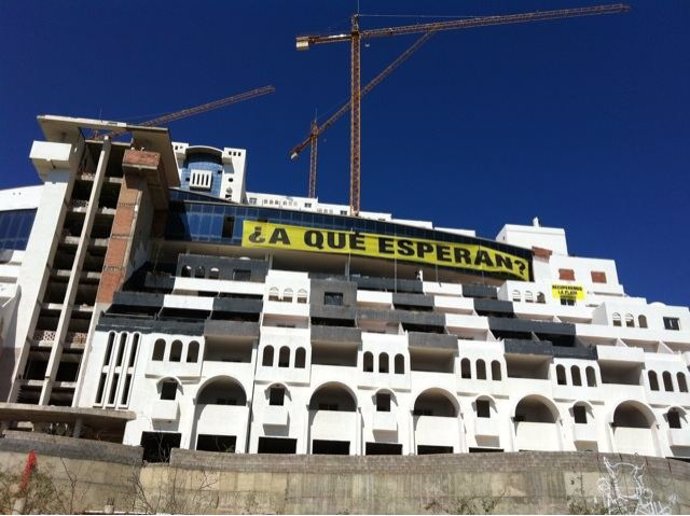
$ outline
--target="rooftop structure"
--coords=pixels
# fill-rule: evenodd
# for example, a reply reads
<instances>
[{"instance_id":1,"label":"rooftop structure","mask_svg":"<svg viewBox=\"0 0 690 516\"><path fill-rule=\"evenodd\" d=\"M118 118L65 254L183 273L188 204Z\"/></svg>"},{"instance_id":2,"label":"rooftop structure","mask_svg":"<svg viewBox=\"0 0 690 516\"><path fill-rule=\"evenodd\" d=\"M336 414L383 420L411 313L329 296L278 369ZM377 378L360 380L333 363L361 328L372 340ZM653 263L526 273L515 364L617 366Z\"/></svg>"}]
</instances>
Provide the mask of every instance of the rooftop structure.
<instances>
[{"instance_id":1,"label":"rooftop structure","mask_svg":"<svg viewBox=\"0 0 690 516\"><path fill-rule=\"evenodd\" d=\"M495 238L479 238L473 230L434 227L432 222L395 219L391 214L366 212L351 217L350 208L312 199L246 192L246 150L171 142L166 129L130 126L131 143L84 138L85 129L111 130L124 124L48 116L38 118L46 139L33 144L30 156L44 185L0 192L0 400L0 418L5 428L53 432L143 446L148 461L166 460L173 447L241 453L423 454L529 450L622 452L690 459L688 368L690 361L690 310L626 295L613 260L570 256L564 229L506 224Z\"/></svg>"}]
</instances>

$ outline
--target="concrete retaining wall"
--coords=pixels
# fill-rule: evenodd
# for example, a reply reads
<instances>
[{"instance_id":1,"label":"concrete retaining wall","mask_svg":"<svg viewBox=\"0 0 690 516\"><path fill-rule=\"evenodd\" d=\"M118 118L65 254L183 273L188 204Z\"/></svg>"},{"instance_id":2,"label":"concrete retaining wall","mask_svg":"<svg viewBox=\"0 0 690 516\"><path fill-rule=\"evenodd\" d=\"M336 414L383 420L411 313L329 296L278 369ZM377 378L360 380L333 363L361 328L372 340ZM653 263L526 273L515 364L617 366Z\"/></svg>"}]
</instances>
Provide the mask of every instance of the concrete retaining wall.
<instances>
[{"instance_id":1,"label":"concrete retaining wall","mask_svg":"<svg viewBox=\"0 0 690 516\"><path fill-rule=\"evenodd\" d=\"M645 466L643 481L653 501L670 508L673 513L690 513L690 464L672 460L608 454L568 452L531 452L420 456L318 456L222 454L173 449L170 464L140 465L141 448L32 434L17 435L9 432L0 442L0 466L4 471L21 472L29 448L37 451L39 471L49 473L73 500L72 511L102 510L109 497L115 500L115 511L205 513L455 513L470 510L482 512L482 502L496 513L569 513L572 503L586 501L593 510L592 497L601 496L596 483L607 476L604 457L613 463L626 462ZM634 482L629 471L623 471L619 479L624 493L634 495Z\"/></svg>"}]
</instances>

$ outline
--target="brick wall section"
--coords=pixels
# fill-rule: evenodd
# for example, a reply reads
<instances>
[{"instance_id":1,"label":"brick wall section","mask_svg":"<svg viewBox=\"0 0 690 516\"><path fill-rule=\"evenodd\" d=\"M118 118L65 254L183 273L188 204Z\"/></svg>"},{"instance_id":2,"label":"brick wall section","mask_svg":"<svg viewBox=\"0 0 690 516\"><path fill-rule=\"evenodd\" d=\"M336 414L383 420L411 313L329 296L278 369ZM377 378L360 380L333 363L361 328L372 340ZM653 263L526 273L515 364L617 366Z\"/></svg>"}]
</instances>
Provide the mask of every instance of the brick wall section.
<instances>
[{"instance_id":1,"label":"brick wall section","mask_svg":"<svg viewBox=\"0 0 690 516\"><path fill-rule=\"evenodd\" d=\"M142 199L145 186L145 181L140 175L127 170L124 175L124 180L120 192L110 238L104 261L104 265L96 299L97 303L111 303L115 292L121 287L125 279L127 271L127 266L134 236L137 228L137 212Z\"/></svg>"}]
</instances>

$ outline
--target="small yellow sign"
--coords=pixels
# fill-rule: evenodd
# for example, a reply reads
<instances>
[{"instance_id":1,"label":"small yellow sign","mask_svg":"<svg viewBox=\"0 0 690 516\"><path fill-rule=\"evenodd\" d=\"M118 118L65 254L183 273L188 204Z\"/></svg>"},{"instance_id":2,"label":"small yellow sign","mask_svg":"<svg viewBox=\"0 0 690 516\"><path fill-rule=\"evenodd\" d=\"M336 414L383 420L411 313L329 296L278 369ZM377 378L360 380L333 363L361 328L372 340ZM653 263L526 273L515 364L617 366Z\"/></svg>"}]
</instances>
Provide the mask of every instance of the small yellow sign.
<instances>
[{"instance_id":1,"label":"small yellow sign","mask_svg":"<svg viewBox=\"0 0 690 516\"><path fill-rule=\"evenodd\" d=\"M517 279L530 281L530 263L528 259L492 248L479 242L475 244L457 243L347 231L333 230L246 220L243 223L242 246L250 248L265 248L354 255L419 263L479 271L502 273L508 274Z\"/></svg>"},{"instance_id":2,"label":"small yellow sign","mask_svg":"<svg viewBox=\"0 0 690 516\"><path fill-rule=\"evenodd\" d=\"M553 298L557 299L580 300L585 300L585 292L583 287L579 285L575 285L553 284L552 287L552 294Z\"/></svg>"}]
</instances>

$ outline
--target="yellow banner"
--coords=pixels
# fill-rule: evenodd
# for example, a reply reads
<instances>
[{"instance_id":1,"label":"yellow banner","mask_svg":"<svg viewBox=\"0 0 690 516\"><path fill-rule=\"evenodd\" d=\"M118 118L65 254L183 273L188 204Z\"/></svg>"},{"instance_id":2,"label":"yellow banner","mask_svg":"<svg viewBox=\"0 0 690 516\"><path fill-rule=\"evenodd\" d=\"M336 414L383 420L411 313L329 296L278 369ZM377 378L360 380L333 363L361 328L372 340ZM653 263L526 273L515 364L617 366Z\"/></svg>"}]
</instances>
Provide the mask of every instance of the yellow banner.
<instances>
[{"instance_id":1,"label":"yellow banner","mask_svg":"<svg viewBox=\"0 0 690 516\"><path fill-rule=\"evenodd\" d=\"M479 271L505 273L522 280L529 281L529 263L528 259L494 249L485 245L456 243L346 231L331 230L245 220L243 224L242 246L250 248L265 248L343 254L412 262Z\"/></svg>"},{"instance_id":2,"label":"yellow banner","mask_svg":"<svg viewBox=\"0 0 690 516\"><path fill-rule=\"evenodd\" d=\"M553 298L558 299L583 300L585 299L585 292L582 286L578 285L574 285L554 284L552 287L552 294Z\"/></svg>"}]
</instances>

